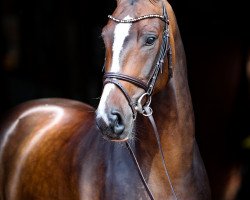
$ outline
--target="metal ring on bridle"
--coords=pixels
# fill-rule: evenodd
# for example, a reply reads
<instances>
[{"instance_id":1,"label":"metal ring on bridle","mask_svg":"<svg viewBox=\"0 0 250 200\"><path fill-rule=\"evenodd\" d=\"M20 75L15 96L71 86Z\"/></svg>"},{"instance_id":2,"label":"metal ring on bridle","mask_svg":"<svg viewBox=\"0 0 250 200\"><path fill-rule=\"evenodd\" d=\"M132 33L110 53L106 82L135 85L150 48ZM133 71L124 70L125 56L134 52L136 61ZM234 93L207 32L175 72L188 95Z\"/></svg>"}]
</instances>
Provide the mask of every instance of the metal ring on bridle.
<instances>
[{"instance_id":1,"label":"metal ring on bridle","mask_svg":"<svg viewBox=\"0 0 250 200\"><path fill-rule=\"evenodd\" d=\"M136 110L140 113L145 116L149 116L152 115L153 111L151 107L150 108L151 100L151 95L148 93L144 93L138 100L135 109ZM146 102L143 106L142 104L142 101L146 96L147 98ZM148 108L147 110L143 109L147 107Z\"/></svg>"}]
</instances>

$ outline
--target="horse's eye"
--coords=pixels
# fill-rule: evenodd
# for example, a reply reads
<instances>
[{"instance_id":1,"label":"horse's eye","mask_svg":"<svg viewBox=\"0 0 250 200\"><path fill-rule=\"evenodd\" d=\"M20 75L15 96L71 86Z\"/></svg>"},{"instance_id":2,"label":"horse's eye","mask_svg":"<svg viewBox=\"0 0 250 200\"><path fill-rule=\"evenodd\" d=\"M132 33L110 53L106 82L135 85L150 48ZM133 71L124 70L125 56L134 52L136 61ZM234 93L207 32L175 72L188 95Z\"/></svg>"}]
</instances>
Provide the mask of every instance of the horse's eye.
<instances>
[{"instance_id":1,"label":"horse's eye","mask_svg":"<svg viewBox=\"0 0 250 200\"><path fill-rule=\"evenodd\" d=\"M151 37L147 37L146 41L146 45L153 45L156 39L156 37L154 36L149 36Z\"/></svg>"}]
</instances>

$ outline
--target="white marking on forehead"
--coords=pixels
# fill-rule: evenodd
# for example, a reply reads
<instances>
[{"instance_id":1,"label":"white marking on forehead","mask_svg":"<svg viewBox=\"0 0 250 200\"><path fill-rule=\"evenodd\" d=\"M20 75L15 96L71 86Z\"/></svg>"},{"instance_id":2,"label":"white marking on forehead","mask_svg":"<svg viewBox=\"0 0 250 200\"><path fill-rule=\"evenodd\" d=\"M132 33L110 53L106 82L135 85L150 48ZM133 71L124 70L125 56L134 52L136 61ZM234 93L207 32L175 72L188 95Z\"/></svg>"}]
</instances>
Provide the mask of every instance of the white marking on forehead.
<instances>
[{"instance_id":1,"label":"white marking on forehead","mask_svg":"<svg viewBox=\"0 0 250 200\"><path fill-rule=\"evenodd\" d=\"M131 27L132 23L120 23L116 25L114 32L114 41L112 49L113 51L113 56L112 61L111 72L119 72L120 68L120 54L122 50L125 39L129 34L129 31ZM129 15L125 17L124 20L132 19L132 17L130 17Z\"/></svg>"}]
</instances>

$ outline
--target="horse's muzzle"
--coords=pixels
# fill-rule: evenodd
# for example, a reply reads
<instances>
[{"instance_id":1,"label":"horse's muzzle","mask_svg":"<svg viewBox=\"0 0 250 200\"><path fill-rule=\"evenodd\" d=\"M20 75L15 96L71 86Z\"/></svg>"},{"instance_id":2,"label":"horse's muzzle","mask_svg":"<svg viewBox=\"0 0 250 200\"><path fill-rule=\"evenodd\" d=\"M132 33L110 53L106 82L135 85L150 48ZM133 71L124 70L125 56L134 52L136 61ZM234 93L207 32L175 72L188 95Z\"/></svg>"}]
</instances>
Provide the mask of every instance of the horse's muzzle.
<instances>
[{"instance_id":1,"label":"horse's muzzle","mask_svg":"<svg viewBox=\"0 0 250 200\"><path fill-rule=\"evenodd\" d=\"M127 134L125 133L125 129L124 120L118 110L113 110L107 115L107 119L106 121L102 118L104 117L98 116L96 118L96 123L101 132L105 139L107 139L113 141L123 141L127 140Z\"/></svg>"}]
</instances>

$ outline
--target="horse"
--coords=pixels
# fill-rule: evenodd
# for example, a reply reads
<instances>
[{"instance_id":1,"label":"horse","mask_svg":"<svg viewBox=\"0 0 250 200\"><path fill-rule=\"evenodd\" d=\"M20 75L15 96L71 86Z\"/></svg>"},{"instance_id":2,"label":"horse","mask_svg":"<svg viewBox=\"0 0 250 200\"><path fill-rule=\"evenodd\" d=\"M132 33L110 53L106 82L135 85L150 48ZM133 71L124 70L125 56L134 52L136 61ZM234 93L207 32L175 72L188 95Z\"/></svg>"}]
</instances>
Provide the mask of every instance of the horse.
<instances>
[{"instance_id":1,"label":"horse","mask_svg":"<svg viewBox=\"0 0 250 200\"><path fill-rule=\"evenodd\" d=\"M1 123L0 148L0 200L32 199L89 200L120 200L129 199L206 200L210 200L210 189L205 167L200 154L198 145L195 138L194 117L191 97L188 84L185 53L174 11L167 0L117 0L117 6L102 31L102 35L105 46L105 56L102 94L97 108L76 100L60 98L47 98L31 100L18 105L9 112Z\"/></svg>"}]
</instances>

